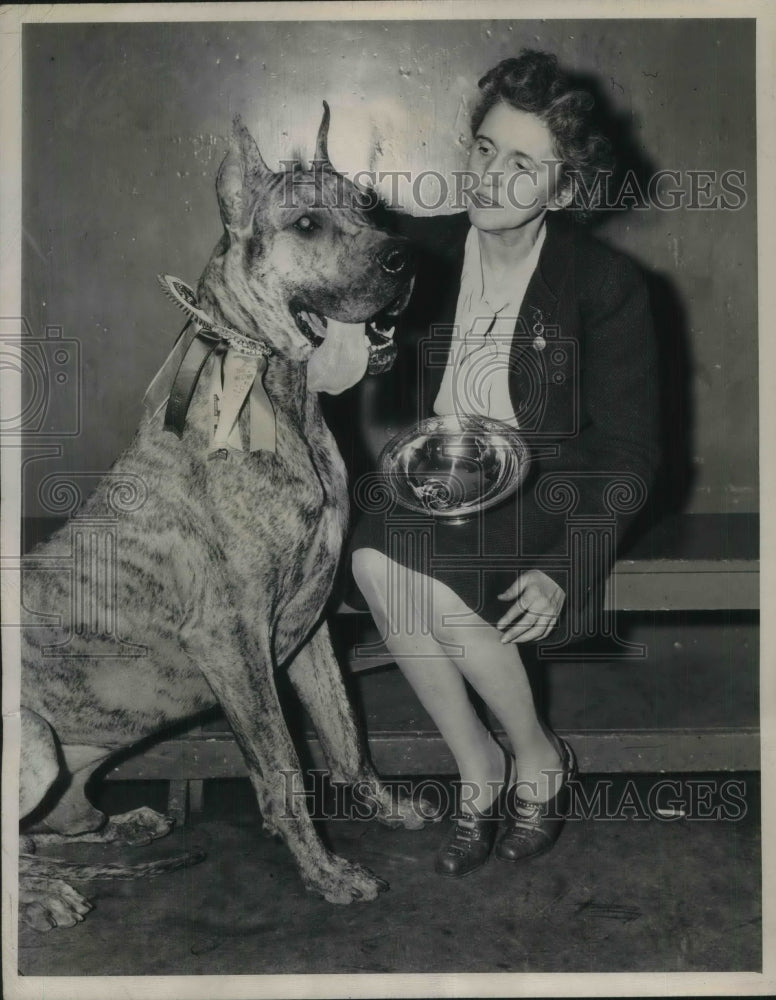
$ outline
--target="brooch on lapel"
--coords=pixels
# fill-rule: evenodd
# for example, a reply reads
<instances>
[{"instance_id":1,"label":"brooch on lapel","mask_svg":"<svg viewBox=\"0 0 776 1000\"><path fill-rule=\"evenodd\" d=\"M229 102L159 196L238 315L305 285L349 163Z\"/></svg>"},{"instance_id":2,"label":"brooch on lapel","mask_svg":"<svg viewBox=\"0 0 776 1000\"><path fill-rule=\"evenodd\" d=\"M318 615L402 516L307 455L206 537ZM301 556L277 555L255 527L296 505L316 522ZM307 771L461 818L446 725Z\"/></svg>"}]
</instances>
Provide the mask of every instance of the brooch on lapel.
<instances>
[{"instance_id":1,"label":"brooch on lapel","mask_svg":"<svg viewBox=\"0 0 776 1000\"><path fill-rule=\"evenodd\" d=\"M536 307L531 307L533 318L533 323L530 331L535 335L532 344L533 348L538 351L543 351L546 346L546 340L544 336L545 329L543 321L543 314L541 310Z\"/></svg>"}]
</instances>

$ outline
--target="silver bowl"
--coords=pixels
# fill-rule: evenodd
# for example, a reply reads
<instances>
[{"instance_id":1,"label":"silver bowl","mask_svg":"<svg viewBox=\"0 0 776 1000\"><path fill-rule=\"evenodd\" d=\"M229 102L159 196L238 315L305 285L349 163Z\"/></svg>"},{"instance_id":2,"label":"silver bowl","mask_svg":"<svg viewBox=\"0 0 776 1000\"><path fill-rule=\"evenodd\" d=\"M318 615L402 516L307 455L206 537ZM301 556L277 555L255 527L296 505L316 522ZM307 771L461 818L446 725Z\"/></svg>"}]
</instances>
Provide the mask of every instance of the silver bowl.
<instances>
[{"instance_id":1,"label":"silver bowl","mask_svg":"<svg viewBox=\"0 0 776 1000\"><path fill-rule=\"evenodd\" d=\"M393 438L383 450L377 465L399 503L412 511L445 519L451 523L459 523L498 504L517 491L529 469L528 449L517 431L503 422L485 417L453 415L429 418Z\"/></svg>"}]
</instances>

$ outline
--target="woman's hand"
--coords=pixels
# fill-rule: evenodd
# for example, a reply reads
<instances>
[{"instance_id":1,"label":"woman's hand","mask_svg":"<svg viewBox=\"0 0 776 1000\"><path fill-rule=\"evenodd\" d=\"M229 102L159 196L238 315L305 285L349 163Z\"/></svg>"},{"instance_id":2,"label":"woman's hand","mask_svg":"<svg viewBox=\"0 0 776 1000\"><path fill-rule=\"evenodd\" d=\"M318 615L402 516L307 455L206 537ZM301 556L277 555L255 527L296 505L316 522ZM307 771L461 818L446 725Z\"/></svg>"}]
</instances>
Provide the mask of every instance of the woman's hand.
<instances>
[{"instance_id":1,"label":"woman's hand","mask_svg":"<svg viewBox=\"0 0 776 1000\"><path fill-rule=\"evenodd\" d=\"M496 627L501 630L511 623L515 622L502 636L502 643L536 641L545 638L557 622L565 599L565 591L541 570L528 570L518 574L516 581L508 589L498 596L500 600L515 600L514 604L509 608L497 623Z\"/></svg>"}]
</instances>

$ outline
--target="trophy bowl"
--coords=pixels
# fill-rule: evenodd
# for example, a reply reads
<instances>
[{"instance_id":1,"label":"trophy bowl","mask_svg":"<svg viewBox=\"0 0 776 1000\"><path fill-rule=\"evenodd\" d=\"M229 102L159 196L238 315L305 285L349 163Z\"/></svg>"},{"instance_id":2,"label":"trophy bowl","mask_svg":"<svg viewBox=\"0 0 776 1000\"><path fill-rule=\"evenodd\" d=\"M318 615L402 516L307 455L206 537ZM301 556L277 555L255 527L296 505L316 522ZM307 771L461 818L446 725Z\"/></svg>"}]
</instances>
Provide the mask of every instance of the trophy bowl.
<instances>
[{"instance_id":1,"label":"trophy bowl","mask_svg":"<svg viewBox=\"0 0 776 1000\"><path fill-rule=\"evenodd\" d=\"M399 503L412 511L445 519L448 523L460 523L481 512L495 506L517 491L529 469L528 449L517 431L503 422L485 417L449 415L431 417L393 438L383 449L378 462L378 467Z\"/></svg>"}]
</instances>

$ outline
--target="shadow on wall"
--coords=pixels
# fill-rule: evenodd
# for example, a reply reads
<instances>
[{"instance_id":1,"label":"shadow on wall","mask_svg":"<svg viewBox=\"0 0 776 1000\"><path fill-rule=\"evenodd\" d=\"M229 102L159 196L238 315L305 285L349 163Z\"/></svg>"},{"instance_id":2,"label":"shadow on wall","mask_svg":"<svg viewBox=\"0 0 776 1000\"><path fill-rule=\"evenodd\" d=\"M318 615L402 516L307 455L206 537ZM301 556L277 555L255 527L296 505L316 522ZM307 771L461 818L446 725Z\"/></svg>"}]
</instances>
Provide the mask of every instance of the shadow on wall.
<instances>
[{"instance_id":1,"label":"shadow on wall","mask_svg":"<svg viewBox=\"0 0 776 1000\"><path fill-rule=\"evenodd\" d=\"M665 274L655 271L645 271L658 350L660 427L660 461L649 504L633 524L621 548L624 549L648 527L667 515L682 510L690 497L694 478L692 458L695 413L692 383L692 361L686 308L676 284ZM594 97L596 123L611 143L615 164L611 185L611 192L648 192L650 179L662 166L637 142L638 122L631 114L618 113L598 77L577 73L571 77L580 87L589 91ZM596 211L590 224L593 231L600 228L615 214L622 215L623 208L604 207ZM631 211L639 205L638 197L627 199Z\"/></svg>"},{"instance_id":2,"label":"shadow on wall","mask_svg":"<svg viewBox=\"0 0 776 1000\"><path fill-rule=\"evenodd\" d=\"M659 405L660 413L661 461L653 488L653 499L649 524L668 514L681 511L691 494L694 478L694 467L692 461L692 448L695 417L692 382L692 360L690 351L686 309L674 285L665 275L653 273L648 276L652 312L657 342L660 377ZM642 516L636 527L647 527L646 517Z\"/></svg>"}]
</instances>

